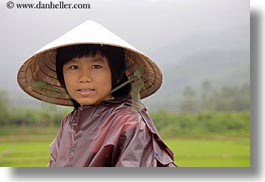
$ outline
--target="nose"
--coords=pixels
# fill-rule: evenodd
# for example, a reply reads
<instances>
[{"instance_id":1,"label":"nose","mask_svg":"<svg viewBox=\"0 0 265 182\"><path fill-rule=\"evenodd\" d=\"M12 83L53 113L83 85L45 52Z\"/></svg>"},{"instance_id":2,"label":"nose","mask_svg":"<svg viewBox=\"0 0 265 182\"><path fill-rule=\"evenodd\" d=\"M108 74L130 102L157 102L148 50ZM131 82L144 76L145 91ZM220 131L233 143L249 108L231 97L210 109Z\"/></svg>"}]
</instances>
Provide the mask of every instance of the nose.
<instances>
[{"instance_id":1,"label":"nose","mask_svg":"<svg viewBox=\"0 0 265 182\"><path fill-rule=\"evenodd\" d=\"M82 83L87 83L91 82L91 79L89 75L90 75L88 70L82 69L84 70L80 70L79 82Z\"/></svg>"}]
</instances>

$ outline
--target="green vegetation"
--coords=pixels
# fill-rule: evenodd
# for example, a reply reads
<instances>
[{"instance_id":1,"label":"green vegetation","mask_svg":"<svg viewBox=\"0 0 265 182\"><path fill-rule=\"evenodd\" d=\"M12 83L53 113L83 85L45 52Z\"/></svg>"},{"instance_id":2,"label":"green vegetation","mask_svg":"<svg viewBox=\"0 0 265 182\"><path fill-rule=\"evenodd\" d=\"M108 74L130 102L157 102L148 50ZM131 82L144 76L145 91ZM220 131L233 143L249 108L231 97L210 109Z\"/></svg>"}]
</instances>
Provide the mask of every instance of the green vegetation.
<instances>
[{"instance_id":1,"label":"green vegetation","mask_svg":"<svg viewBox=\"0 0 265 182\"><path fill-rule=\"evenodd\" d=\"M162 111L159 113L152 113L153 118L161 135L165 140L166 144L173 150L176 164L181 167L250 167L250 149L249 116L248 112L215 113L179 114L173 114ZM48 146L54 138L58 128L55 126L34 126L25 126L21 127L15 126L0 127L0 166L10 166L17 167L21 166L30 167L39 167L46 166L49 160L49 151Z\"/></svg>"},{"instance_id":2,"label":"green vegetation","mask_svg":"<svg viewBox=\"0 0 265 182\"><path fill-rule=\"evenodd\" d=\"M176 164L181 167L250 167L250 141L249 137L236 136L224 136L219 135L203 136L203 133L200 138L190 136L188 137L177 137L169 139L165 139L166 144L173 150ZM53 139L58 129L54 127L43 127L39 128L33 127L12 127L5 127L0 129L1 136L0 137L0 166L21 167L44 167L48 164L49 158L49 145Z\"/></svg>"},{"instance_id":3,"label":"green vegetation","mask_svg":"<svg viewBox=\"0 0 265 182\"><path fill-rule=\"evenodd\" d=\"M244 136L248 137L250 135L249 130L250 132L250 116L249 112L218 112L196 113L180 113L182 114L169 113L165 111L161 111L156 113L151 113L151 116L159 131L161 135L167 138L171 137L184 136L189 136L198 137L202 136L204 137L210 135L219 135L240 136Z\"/></svg>"},{"instance_id":4,"label":"green vegetation","mask_svg":"<svg viewBox=\"0 0 265 182\"><path fill-rule=\"evenodd\" d=\"M48 164L49 160L49 155L48 146L49 142L9 142L7 143L1 143L0 146L0 166L17 167L44 167Z\"/></svg>"},{"instance_id":5,"label":"green vegetation","mask_svg":"<svg viewBox=\"0 0 265 182\"><path fill-rule=\"evenodd\" d=\"M174 139L166 140L167 145L174 151L174 156L176 164L182 167L250 167L250 139L245 137L241 138L225 137L226 138L220 137L221 138L215 137L217 138L207 139Z\"/></svg>"},{"instance_id":6,"label":"green vegetation","mask_svg":"<svg viewBox=\"0 0 265 182\"><path fill-rule=\"evenodd\" d=\"M225 87L220 90L213 90L206 81L203 88L202 95L199 99L191 87L184 89L184 99L179 113L176 113L163 110L150 114L161 136L169 147L173 150L176 164L182 167L250 167L250 125L249 98L249 86L229 88ZM42 103L42 109L22 108L14 108L10 105L7 93L0 90L0 166L27 167L42 167L46 166L49 160L49 145L55 136L60 122L65 115L71 112L71 108L58 107L50 104Z\"/></svg>"},{"instance_id":7,"label":"green vegetation","mask_svg":"<svg viewBox=\"0 0 265 182\"><path fill-rule=\"evenodd\" d=\"M204 81L201 86L200 91L196 91L190 86L185 87L182 93L182 97L179 110L182 112L186 112L190 113L195 112L214 112L219 111L226 112L235 111L239 112L244 111L249 111L250 105L250 85L246 84L239 86L224 86L218 89L213 87L209 81Z\"/></svg>"}]
</instances>

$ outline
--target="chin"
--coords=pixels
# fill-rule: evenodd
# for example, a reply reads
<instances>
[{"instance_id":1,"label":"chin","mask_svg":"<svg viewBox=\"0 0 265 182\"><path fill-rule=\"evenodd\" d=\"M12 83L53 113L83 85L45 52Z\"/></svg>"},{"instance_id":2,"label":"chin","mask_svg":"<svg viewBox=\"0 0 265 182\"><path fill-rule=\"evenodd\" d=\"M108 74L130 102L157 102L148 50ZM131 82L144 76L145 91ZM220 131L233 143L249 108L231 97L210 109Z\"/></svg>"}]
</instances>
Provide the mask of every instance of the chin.
<instances>
[{"instance_id":1,"label":"chin","mask_svg":"<svg viewBox=\"0 0 265 182\"><path fill-rule=\"evenodd\" d=\"M96 101L82 101L78 102L81 106L88 105L97 105L101 103L102 102Z\"/></svg>"}]
</instances>

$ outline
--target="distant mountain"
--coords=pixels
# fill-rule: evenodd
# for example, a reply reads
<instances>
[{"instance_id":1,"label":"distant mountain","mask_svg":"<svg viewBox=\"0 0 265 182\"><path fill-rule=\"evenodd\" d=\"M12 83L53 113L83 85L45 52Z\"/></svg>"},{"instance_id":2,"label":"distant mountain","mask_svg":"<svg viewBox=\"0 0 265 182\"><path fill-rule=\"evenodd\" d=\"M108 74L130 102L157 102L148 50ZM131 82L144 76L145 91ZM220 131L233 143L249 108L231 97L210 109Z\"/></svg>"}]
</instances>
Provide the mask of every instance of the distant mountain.
<instances>
[{"instance_id":1,"label":"distant mountain","mask_svg":"<svg viewBox=\"0 0 265 182\"><path fill-rule=\"evenodd\" d=\"M239 85L250 83L250 67L249 54L248 50L235 50L225 51L218 49L213 50L206 50L199 52L197 52L182 58L182 59L172 63L164 67L163 68L163 74L164 78L162 88L151 98L144 101L153 108L158 105L162 108L173 107L175 108L179 106L179 103L181 99L183 90L186 86L191 86L195 90L197 94L200 94L201 86L204 81L209 81L214 88L219 88L223 86L230 86Z\"/></svg>"},{"instance_id":2,"label":"distant mountain","mask_svg":"<svg viewBox=\"0 0 265 182\"><path fill-rule=\"evenodd\" d=\"M163 73L163 83L161 89L151 97L144 100L144 101L152 110L161 109L171 109L175 110L180 105L183 89L187 86L191 86L197 94L200 94L201 84L205 81L209 81L213 87L218 88L225 86L230 86L241 85L246 83L250 83L250 48L249 41L250 39L248 27L240 27L240 29L245 31L239 31L236 29L224 30L218 33L206 34L196 34L185 37L181 40L176 40L174 44L163 47L148 54L160 67Z\"/></svg>"}]
</instances>

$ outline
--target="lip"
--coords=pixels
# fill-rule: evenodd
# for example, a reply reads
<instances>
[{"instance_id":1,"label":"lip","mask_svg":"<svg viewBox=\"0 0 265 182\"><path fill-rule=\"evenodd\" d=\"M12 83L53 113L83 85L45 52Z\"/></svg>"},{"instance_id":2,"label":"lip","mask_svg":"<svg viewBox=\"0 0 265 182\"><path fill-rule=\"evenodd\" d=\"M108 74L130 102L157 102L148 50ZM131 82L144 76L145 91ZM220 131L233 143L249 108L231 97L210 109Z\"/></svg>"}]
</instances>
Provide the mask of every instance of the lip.
<instances>
[{"instance_id":1,"label":"lip","mask_svg":"<svg viewBox=\"0 0 265 182\"><path fill-rule=\"evenodd\" d=\"M82 89L77 89L77 92L82 96L88 96L92 94L95 90L90 88L86 88Z\"/></svg>"}]
</instances>

